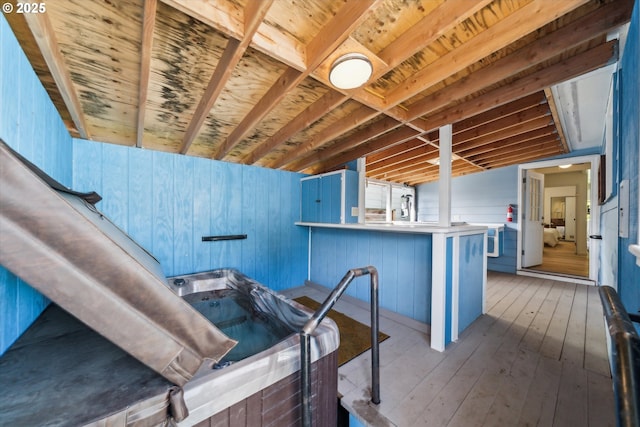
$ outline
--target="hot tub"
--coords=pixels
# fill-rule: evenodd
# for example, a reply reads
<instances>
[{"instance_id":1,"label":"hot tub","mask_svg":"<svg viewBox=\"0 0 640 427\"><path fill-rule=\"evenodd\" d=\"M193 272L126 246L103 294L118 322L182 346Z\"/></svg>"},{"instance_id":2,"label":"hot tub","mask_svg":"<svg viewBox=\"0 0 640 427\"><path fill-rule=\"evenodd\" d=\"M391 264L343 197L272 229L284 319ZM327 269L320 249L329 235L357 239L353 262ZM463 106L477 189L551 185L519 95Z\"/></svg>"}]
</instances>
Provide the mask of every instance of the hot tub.
<instances>
[{"instance_id":1,"label":"hot tub","mask_svg":"<svg viewBox=\"0 0 640 427\"><path fill-rule=\"evenodd\" d=\"M190 416L178 425L193 425L210 418L233 416L234 411L246 412L247 416L256 417L251 425L262 425L277 421L278 426L299 425L299 377L300 361L299 332L311 313L307 308L276 293L234 269L220 269L207 272L173 277L168 280L168 286L231 338L239 342L221 361L211 366L204 365L184 387L184 397ZM337 348L339 344L339 333L334 321L323 321L314 334L312 342L312 360L315 364L314 407L326 409L314 411L314 425L334 426L337 412Z\"/></svg>"},{"instance_id":2,"label":"hot tub","mask_svg":"<svg viewBox=\"0 0 640 427\"><path fill-rule=\"evenodd\" d=\"M81 425L140 426L163 425L172 417L186 427L208 419L244 417L247 426L271 425L298 426L300 415L300 349L298 333L310 312L302 306L283 297L235 270L225 269L165 279L159 262L94 207L100 195L75 193L54 180L0 141L0 159L5 187L0 194L0 264L56 303L0 358L0 384L9 399L0 399L0 425L17 425L29 415L27 425ZM314 426L334 426L337 412L337 365L338 329L332 321L326 319L313 335L311 353L315 368L315 396ZM34 399L45 404L34 406Z\"/></svg>"}]
</instances>

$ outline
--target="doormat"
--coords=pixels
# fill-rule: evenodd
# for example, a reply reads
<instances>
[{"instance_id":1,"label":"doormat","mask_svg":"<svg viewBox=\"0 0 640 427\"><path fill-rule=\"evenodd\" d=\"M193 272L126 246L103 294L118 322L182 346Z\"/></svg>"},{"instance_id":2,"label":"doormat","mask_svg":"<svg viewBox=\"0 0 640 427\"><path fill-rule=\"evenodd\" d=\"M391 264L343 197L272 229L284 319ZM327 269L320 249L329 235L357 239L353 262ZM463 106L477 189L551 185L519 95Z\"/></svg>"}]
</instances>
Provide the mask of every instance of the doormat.
<instances>
[{"instance_id":1,"label":"doormat","mask_svg":"<svg viewBox=\"0 0 640 427\"><path fill-rule=\"evenodd\" d=\"M340 345L338 349L338 366L342 365L371 348L371 328L337 311L331 309L327 315L330 318L337 324L340 332ZM305 296L293 299L297 302L315 311L322 305L318 302ZM386 340L390 336L380 331L378 333L379 342Z\"/></svg>"}]
</instances>

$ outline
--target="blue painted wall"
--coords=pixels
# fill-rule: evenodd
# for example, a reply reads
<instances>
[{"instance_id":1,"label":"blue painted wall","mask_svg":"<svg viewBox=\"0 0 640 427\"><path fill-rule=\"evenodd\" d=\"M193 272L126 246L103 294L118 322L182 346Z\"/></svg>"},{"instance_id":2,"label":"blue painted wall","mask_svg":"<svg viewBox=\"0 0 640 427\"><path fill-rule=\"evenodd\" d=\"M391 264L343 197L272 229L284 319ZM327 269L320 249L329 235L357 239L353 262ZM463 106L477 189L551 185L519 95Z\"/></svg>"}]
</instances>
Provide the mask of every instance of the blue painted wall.
<instances>
[{"instance_id":1,"label":"blue painted wall","mask_svg":"<svg viewBox=\"0 0 640 427\"><path fill-rule=\"evenodd\" d=\"M71 185L72 172L71 163L72 150L71 139L57 112L26 58L4 16L1 16L0 24L0 137L11 147L22 154L50 175L65 185ZM4 268L0 267L0 355L4 352L37 317L49 303L47 299Z\"/></svg>"},{"instance_id":2,"label":"blue painted wall","mask_svg":"<svg viewBox=\"0 0 640 427\"><path fill-rule=\"evenodd\" d=\"M517 202L517 178L518 170L517 166L511 166L465 176L457 177L452 180L452 220L457 221L463 221L471 223L505 223L504 255L497 258L488 258L488 270L512 273L516 272L517 261L515 256L517 243L517 213L515 209ZM416 186L418 221L438 221L438 186L436 182ZM506 223L507 205L514 205L514 222Z\"/></svg>"},{"instance_id":3,"label":"blue painted wall","mask_svg":"<svg viewBox=\"0 0 640 427\"><path fill-rule=\"evenodd\" d=\"M299 219L300 199L300 174L215 161L206 159L75 139L73 154L73 188L79 191L95 190L104 197L97 207L146 249L159 259L166 275L170 276L226 267L235 268L275 290L280 290L303 284L307 274L307 258L308 250L306 230L293 224ZM201 242L204 235L248 234L246 240Z\"/></svg>"},{"instance_id":4,"label":"blue painted wall","mask_svg":"<svg viewBox=\"0 0 640 427\"><path fill-rule=\"evenodd\" d=\"M78 189L98 191L104 199L98 206L119 225L161 260L166 274L172 275L223 267L234 267L277 290L302 284L307 275L307 231L293 225L299 218L299 175L290 173L110 145L72 139L21 49L6 19L2 15L0 24L0 137L11 146L64 185ZM4 352L38 316L50 302L46 298L0 266L0 355ZM231 234L247 233L247 240L201 243L202 235Z\"/></svg>"},{"instance_id":5,"label":"blue painted wall","mask_svg":"<svg viewBox=\"0 0 640 427\"><path fill-rule=\"evenodd\" d=\"M639 64L640 52L640 2L636 1L630 25L625 48L618 72L619 86L615 94L618 98L620 113L614 116L618 122L614 129L619 129L619 180L629 179L630 187L629 238L619 238L618 257L618 292L628 312L640 312L640 268L635 264L636 259L628 251L629 244L638 244L638 226L639 222L638 203L640 196L638 187L640 132L640 68Z\"/></svg>"},{"instance_id":6,"label":"blue painted wall","mask_svg":"<svg viewBox=\"0 0 640 427\"><path fill-rule=\"evenodd\" d=\"M477 273L483 269L483 252L484 240L482 235L471 235L469 236L461 236L459 244L460 246L459 269L459 308L458 331L461 332L467 328L475 319L482 315L483 301L483 277Z\"/></svg>"},{"instance_id":7,"label":"blue painted wall","mask_svg":"<svg viewBox=\"0 0 640 427\"><path fill-rule=\"evenodd\" d=\"M401 234L361 230L343 230L323 228L312 228L312 235L310 280L314 282L332 289L336 286L349 269L373 265L379 272L379 302L381 307L404 315L424 323L430 323L431 303L431 273L432 241L430 235ZM365 301L370 302L370 280L367 275L355 279L347 289L346 294Z\"/></svg>"}]
</instances>

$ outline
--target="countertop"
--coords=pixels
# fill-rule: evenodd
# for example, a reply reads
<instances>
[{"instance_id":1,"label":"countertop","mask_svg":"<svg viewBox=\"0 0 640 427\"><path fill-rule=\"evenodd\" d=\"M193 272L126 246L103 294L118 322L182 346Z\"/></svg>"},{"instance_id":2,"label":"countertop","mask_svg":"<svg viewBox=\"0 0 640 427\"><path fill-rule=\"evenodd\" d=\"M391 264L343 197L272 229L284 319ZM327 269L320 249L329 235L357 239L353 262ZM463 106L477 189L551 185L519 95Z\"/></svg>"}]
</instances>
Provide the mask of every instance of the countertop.
<instances>
[{"instance_id":1,"label":"countertop","mask_svg":"<svg viewBox=\"0 0 640 427\"><path fill-rule=\"evenodd\" d=\"M473 225L465 223L454 223L449 227L440 226L436 223L416 222L396 222L392 223L384 222L359 224L361 223L349 224L315 223L307 222L296 222L295 225L312 227L342 229L356 230L379 231L401 233L426 234L448 234L452 233L471 234L478 234L484 232L489 228L485 225Z\"/></svg>"}]
</instances>

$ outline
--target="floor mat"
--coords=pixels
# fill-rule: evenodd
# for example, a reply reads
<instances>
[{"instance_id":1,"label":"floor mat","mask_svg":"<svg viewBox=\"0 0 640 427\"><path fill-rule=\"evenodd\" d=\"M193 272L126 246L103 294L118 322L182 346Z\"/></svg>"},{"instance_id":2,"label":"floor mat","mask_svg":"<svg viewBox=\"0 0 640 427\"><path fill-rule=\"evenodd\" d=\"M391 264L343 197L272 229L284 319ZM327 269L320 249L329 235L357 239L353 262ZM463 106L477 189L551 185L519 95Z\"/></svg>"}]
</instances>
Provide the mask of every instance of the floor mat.
<instances>
[{"instance_id":1,"label":"floor mat","mask_svg":"<svg viewBox=\"0 0 640 427\"><path fill-rule=\"evenodd\" d=\"M371 332L369 327L339 312L332 309L326 316L330 318L337 324L340 332L340 346L338 350L338 366L342 365L371 348ZM305 296L293 299L297 302L315 311L320 307L321 303ZM390 336L380 331L378 332L379 342L386 340Z\"/></svg>"}]
</instances>

